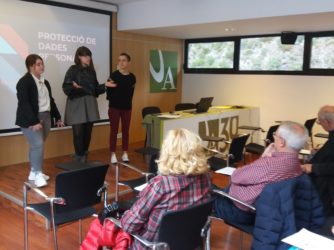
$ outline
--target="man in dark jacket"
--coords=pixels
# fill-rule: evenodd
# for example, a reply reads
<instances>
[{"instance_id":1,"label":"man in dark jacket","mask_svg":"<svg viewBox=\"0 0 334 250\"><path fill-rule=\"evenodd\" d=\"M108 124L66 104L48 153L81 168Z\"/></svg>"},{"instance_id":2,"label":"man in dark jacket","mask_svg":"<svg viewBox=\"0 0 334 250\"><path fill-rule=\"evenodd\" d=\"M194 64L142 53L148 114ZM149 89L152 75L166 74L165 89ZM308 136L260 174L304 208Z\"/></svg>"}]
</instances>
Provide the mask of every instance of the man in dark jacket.
<instances>
[{"instance_id":1,"label":"man in dark jacket","mask_svg":"<svg viewBox=\"0 0 334 250\"><path fill-rule=\"evenodd\" d=\"M325 131L329 132L329 137L327 141L314 155L311 159L309 163L301 166L303 171L309 174L312 178L313 182L315 186L318 191L322 201L323 202L326 215L334 215L334 149L334 106L323 106L318 113L318 118L317 123L321 125Z\"/></svg>"}]
</instances>

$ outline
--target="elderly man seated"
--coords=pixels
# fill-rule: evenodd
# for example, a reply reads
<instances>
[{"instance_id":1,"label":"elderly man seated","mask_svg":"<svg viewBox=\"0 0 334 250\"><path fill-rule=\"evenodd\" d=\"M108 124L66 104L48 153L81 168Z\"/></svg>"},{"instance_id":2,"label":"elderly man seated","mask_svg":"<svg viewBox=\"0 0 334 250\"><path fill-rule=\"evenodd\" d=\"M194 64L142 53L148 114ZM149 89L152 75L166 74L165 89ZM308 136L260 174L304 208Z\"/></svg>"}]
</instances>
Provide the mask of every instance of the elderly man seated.
<instances>
[{"instance_id":1,"label":"elderly man seated","mask_svg":"<svg viewBox=\"0 0 334 250\"><path fill-rule=\"evenodd\" d=\"M329 132L329 137L326 143L317 151L315 153L308 164L301 165L302 170L310 175L324 205L326 215L330 216L334 216L334 106L323 106L318 113L318 118L317 122L322 126L325 131Z\"/></svg>"},{"instance_id":2,"label":"elderly man seated","mask_svg":"<svg viewBox=\"0 0 334 250\"><path fill-rule=\"evenodd\" d=\"M287 121L282 123L274 134L274 143L270 144L260 158L252 163L234 171L231 177L231 184L228 191L230 195L248 204L253 205L265 186L270 183L276 182L290 178L296 177L302 174L298 157L298 153L303 147L308 138L308 131L304 126L298 123L290 121ZM238 223L249 224L254 224L255 215L248 208L223 197L216 197L214 208L217 216L223 219Z\"/></svg>"}]
</instances>

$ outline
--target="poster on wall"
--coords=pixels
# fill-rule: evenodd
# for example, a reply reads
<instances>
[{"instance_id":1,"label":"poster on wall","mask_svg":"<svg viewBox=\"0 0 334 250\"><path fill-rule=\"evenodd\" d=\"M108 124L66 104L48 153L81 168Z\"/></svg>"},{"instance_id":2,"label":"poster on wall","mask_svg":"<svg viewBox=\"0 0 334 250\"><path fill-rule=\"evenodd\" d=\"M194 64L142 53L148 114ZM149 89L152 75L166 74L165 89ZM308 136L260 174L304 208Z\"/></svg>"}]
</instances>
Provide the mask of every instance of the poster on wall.
<instances>
[{"instance_id":1,"label":"poster on wall","mask_svg":"<svg viewBox=\"0 0 334 250\"><path fill-rule=\"evenodd\" d=\"M151 50L150 53L150 93L165 92L176 92L177 88L177 53L178 52L174 51Z\"/></svg>"}]
</instances>

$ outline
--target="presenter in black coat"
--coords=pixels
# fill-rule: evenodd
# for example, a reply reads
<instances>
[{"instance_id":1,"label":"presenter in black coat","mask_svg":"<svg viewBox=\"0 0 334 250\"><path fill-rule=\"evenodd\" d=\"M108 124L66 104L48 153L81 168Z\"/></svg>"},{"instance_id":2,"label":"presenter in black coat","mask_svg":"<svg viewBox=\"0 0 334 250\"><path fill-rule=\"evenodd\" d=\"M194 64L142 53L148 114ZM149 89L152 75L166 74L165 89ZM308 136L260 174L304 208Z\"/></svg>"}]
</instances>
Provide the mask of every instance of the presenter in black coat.
<instances>
[{"instance_id":1,"label":"presenter in black coat","mask_svg":"<svg viewBox=\"0 0 334 250\"><path fill-rule=\"evenodd\" d=\"M318 192L322 200L324 205L325 213L329 216L334 216L334 106L323 106L318 113L318 118L317 123L321 125L325 131L329 132L329 137L327 141L319 150L315 151L315 153L308 164L301 165L303 172L309 173Z\"/></svg>"},{"instance_id":2,"label":"presenter in black coat","mask_svg":"<svg viewBox=\"0 0 334 250\"><path fill-rule=\"evenodd\" d=\"M35 54L31 54L27 56L25 63L28 71L18 82L16 87L17 91L18 106L16 116L16 125L20 126L21 129L29 144L29 158L31 170L28 179L30 181L34 181L35 185L39 187L46 186L49 176L43 174L42 170L44 150L44 142L50 130L51 124L51 120L54 119L58 127L64 126L60 115L52 95L50 84L42 75L44 71L44 63L41 57Z\"/></svg>"},{"instance_id":3,"label":"presenter in black coat","mask_svg":"<svg viewBox=\"0 0 334 250\"><path fill-rule=\"evenodd\" d=\"M72 125L73 137L73 142L75 150L75 161L82 162L86 162L89 147L91 139L91 135L94 122L100 120L99 112L98 108L97 97L105 92L105 88L109 87L110 83L100 84L98 82L92 58L92 53L89 48L82 46L77 49L74 60L75 64L71 66L66 73L63 84L63 90L67 97L65 112L65 125Z\"/></svg>"}]
</instances>

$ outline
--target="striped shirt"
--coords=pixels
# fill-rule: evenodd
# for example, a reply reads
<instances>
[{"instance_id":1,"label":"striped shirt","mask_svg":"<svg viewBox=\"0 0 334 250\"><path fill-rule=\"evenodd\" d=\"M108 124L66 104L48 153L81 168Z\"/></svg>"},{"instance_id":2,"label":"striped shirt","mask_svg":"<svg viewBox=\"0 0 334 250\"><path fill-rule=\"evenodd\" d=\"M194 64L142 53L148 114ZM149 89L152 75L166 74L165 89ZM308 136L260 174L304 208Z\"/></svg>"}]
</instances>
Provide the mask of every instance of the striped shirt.
<instances>
[{"instance_id":1,"label":"striped shirt","mask_svg":"<svg viewBox=\"0 0 334 250\"><path fill-rule=\"evenodd\" d=\"M174 176L170 175L166 176L157 176L151 179L147 187L139 193L139 198L129 210L127 210L121 219L122 229L128 233L140 235L148 241L158 241L158 231L160 222L164 214L168 211L176 210L199 204L208 201L210 198L210 189L211 183L209 174L201 174L203 175L189 176L182 175ZM145 247L139 242L135 240L130 249L145 249Z\"/></svg>"},{"instance_id":2,"label":"striped shirt","mask_svg":"<svg viewBox=\"0 0 334 250\"><path fill-rule=\"evenodd\" d=\"M231 182L229 194L248 204L253 204L262 191L265 185L301 175L302 173L297 153L283 152L274 152L271 157L262 157L250 164L234 171L231 177ZM235 202L235 205L242 210L249 211L247 208Z\"/></svg>"}]
</instances>

